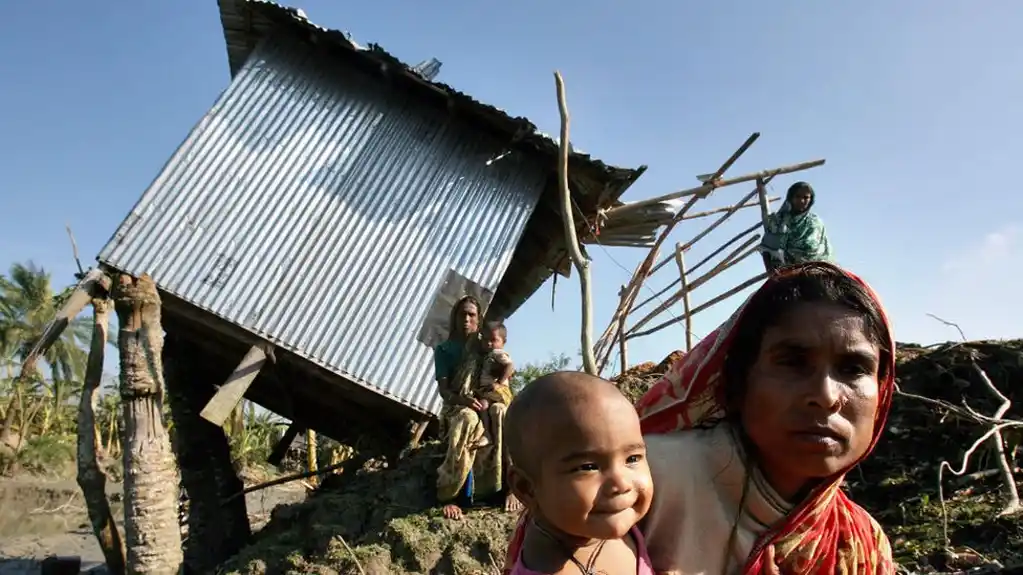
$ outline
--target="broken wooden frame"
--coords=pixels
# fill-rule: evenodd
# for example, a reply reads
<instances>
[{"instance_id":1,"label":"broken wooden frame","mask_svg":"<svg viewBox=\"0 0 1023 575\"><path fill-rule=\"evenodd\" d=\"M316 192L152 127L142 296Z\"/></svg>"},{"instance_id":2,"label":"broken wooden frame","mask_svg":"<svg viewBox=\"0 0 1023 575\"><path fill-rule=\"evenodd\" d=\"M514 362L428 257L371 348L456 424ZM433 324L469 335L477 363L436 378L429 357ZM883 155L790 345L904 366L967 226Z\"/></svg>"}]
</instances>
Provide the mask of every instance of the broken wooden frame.
<instances>
[{"instance_id":1,"label":"broken wooden frame","mask_svg":"<svg viewBox=\"0 0 1023 575\"><path fill-rule=\"evenodd\" d=\"M653 334L669 326L684 322L686 330L686 351L693 347L692 316L729 298L766 278L767 273L761 273L694 307L690 295L696 289L759 251L760 230L769 216L769 204L780 199L768 197L766 186L776 176L798 172L823 165L824 159L816 160L723 179L724 174L759 137L759 133L753 133L714 173L698 176L701 185L661 196L617 206L602 212L601 217L606 221L627 217L656 204L686 198L687 200L668 222L634 272L628 284L621 288L619 305L607 327L595 345L595 354L600 372L607 366L617 343L623 372L627 369L626 341ZM754 206L760 207L760 219L717 247L707 256L687 268L685 253L739 211ZM690 211L699 200L709 197L717 189L747 182L755 182L755 188L733 205L699 212ZM678 223L715 215L719 216L688 241L676 244L673 252L660 259L661 248ZM641 289L653 274L671 262L675 262L679 277L657 292L637 303ZM647 326L678 303L683 307L681 316ZM631 317L656 300L660 302L628 327ZM693 273L709 264L713 267L694 278ZM717 263L710 263L730 249Z\"/></svg>"}]
</instances>

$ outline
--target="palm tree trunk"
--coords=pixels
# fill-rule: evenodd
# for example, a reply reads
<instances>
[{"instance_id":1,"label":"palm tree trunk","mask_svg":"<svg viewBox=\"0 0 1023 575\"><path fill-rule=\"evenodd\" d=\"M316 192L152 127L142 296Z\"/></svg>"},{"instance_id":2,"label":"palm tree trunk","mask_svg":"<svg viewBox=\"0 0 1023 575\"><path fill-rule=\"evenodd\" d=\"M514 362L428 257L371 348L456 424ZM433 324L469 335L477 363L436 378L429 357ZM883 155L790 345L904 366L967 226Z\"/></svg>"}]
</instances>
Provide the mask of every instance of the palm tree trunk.
<instances>
[{"instance_id":1,"label":"palm tree trunk","mask_svg":"<svg viewBox=\"0 0 1023 575\"><path fill-rule=\"evenodd\" d=\"M163 393L162 334L160 300L154 282L146 274L136 279L123 274L118 277L113 289L115 308L120 322L119 345L121 370L120 389L124 412L124 426L122 433L124 476L124 499L127 570L129 574L169 575L180 572L183 560L181 531L178 522L179 477L176 463L162 415Z\"/></svg>"},{"instance_id":2,"label":"palm tree trunk","mask_svg":"<svg viewBox=\"0 0 1023 575\"><path fill-rule=\"evenodd\" d=\"M97 395L102 377L107 334L108 319L112 304L104 295L93 299L94 319L93 331L83 387L80 399L78 427L78 465L77 482L82 489L92 526L105 559L107 570L113 575L122 575L125 571L125 561L122 541L106 496L106 476L98 464L97 454L101 449L96 422Z\"/></svg>"}]
</instances>

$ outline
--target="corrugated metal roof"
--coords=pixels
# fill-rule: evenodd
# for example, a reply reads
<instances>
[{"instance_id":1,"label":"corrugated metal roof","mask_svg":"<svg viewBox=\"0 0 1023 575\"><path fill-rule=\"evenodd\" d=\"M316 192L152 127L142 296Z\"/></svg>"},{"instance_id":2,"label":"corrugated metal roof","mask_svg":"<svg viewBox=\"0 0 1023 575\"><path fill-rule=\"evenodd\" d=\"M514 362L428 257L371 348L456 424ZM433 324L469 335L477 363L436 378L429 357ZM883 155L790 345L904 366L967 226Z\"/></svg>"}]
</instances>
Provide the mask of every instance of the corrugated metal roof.
<instances>
[{"instance_id":1,"label":"corrugated metal roof","mask_svg":"<svg viewBox=\"0 0 1023 575\"><path fill-rule=\"evenodd\" d=\"M355 69L336 65L315 47L285 34L264 39L213 107L195 127L99 255L102 262L131 274L150 273L160 288L251 331L326 368L423 411L438 412L440 402L431 380L431 350L414 338L449 268L493 292L497 288L545 186L546 168L527 154L511 154L492 164L488 160L503 152L507 143L424 105L412 94L394 90Z\"/></svg>"},{"instance_id":2,"label":"corrugated metal roof","mask_svg":"<svg viewBox=\"0 0 1023 575\"><path fill-rule=\"evenodd\" d=\"M311 42L341 48L367 66L377 67L384 66L392 78L405 81L406 86L426 98L441 96L451 101L461 113L466 113L477 121L505 134L514 135L514 141L521 146L531 147L553 159L558 152L558 143L556 139L541 132L527 118L511 116L499 108L482 102L446 84L432 81L376 44L362 45L356 42L349 33L319 26L310 21L301 9L287 7L269 0L218 0L231 73L236 74L261 39L274 30L284 28L301 34ZM645 165L632 170L611 166L575 148L573 142L571 158L572 168L583 169L593 175L595 186L585 186L581 181L575 192L585 196L594 196L587 203L602 204L616 200L646 169Z\"/></svg>"}]
</instances>

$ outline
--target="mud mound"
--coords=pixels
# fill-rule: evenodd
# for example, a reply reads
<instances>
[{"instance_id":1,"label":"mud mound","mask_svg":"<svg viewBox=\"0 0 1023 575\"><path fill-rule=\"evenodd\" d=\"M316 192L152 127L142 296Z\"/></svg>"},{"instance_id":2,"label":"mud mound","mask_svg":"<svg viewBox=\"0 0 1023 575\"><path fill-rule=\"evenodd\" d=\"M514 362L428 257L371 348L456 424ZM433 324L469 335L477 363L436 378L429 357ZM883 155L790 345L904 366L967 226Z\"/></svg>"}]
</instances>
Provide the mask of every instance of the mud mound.
<instances>
[{"instance_id":1,"label":"mud mound","mask_svg":"<svg viewBox=\"0 0 1023 575\"><path fill-rule=\"evenodd\" d=\"M651 362L645 362L632 367L616 377L612 380L626 396L635 403L673 364L684 356L684 351L674 351L658 364Z\"/></svg>"},{"instance_id":2,"label":"mud mound","mask_svg":"<svg viewBox=\"0 0 1023 575\"><path fill-rule=\"evenodd\" d=\"M444 520L434 502L435 471L442 457L439 444L429 444L400 460L394 469L381 469L371 461L353 476L332 478L306 501L276 509L266 527L256 535L255 541L225 567L223 572L245 574L295 574L299 573L336 574L360 573L359 564L366 574L493 574L495 565L500 566L516 517L497 509L470 510L462 521Z\"/></svg>"},{"instance_id":3,"label":"mud mound","mask_svg":"<svg viewBox=\"0 0 1023 575\"><path fill-rule=\"evenodd\" d=\"M885 434L872 455L847 478L851 495L885 526L899 563L917 570L957 570L971 565L964 557L974 556L973 561L996 560L1006 566L1023 563L1023 526L1018 517L998 517L1006 499L999 474L988 472L998 466L986 445L978 449L964 479L944 472L944 485L950 542L954 554L945 551L941 505L938 490L938 469L943 459L960 468L963 454L987 429L978 424L949 415L948 410L919 399L896 394ZM999 402L986 387L974 361L1013 404L1005 418L1023 419L1023 341L985 341L926 347L900 344L897 354L897 379L901 391L961 406L965 404L984 415L993 413ZM1020 442L1019 429L1004 432L1010 450Z\"/></svg>"}]
</instances>

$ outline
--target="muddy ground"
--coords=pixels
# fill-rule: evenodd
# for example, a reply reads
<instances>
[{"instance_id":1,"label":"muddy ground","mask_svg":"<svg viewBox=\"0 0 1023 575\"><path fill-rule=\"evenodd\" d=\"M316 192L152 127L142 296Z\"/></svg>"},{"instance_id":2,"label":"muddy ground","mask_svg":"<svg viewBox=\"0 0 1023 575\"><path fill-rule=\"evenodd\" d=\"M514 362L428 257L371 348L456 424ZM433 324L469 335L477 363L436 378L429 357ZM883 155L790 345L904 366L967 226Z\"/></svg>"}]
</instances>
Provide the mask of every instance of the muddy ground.
<instances>
[{"instance_id":1,"label":"muddy ground","mask_svg":"<svg viewBox=\"0 0 1023 575\"><path fill-rule=\"evenodd\" d=\"M39 561L50 555L81 556L83 571L101 566L103 558L89 523L81 492L74 480L54 479L23 476L11 478L0 478L0 575L31 575L39 572ZM249 494L247 498L248 511L254 528L259 529L269 520L270 512L279 504L295 503L305 499L305 488L298 484L288 484ZM123 537L123 527L120 522L122 485L118 484L108 485L108 496Z\"/></svg>"}]
</instances>

